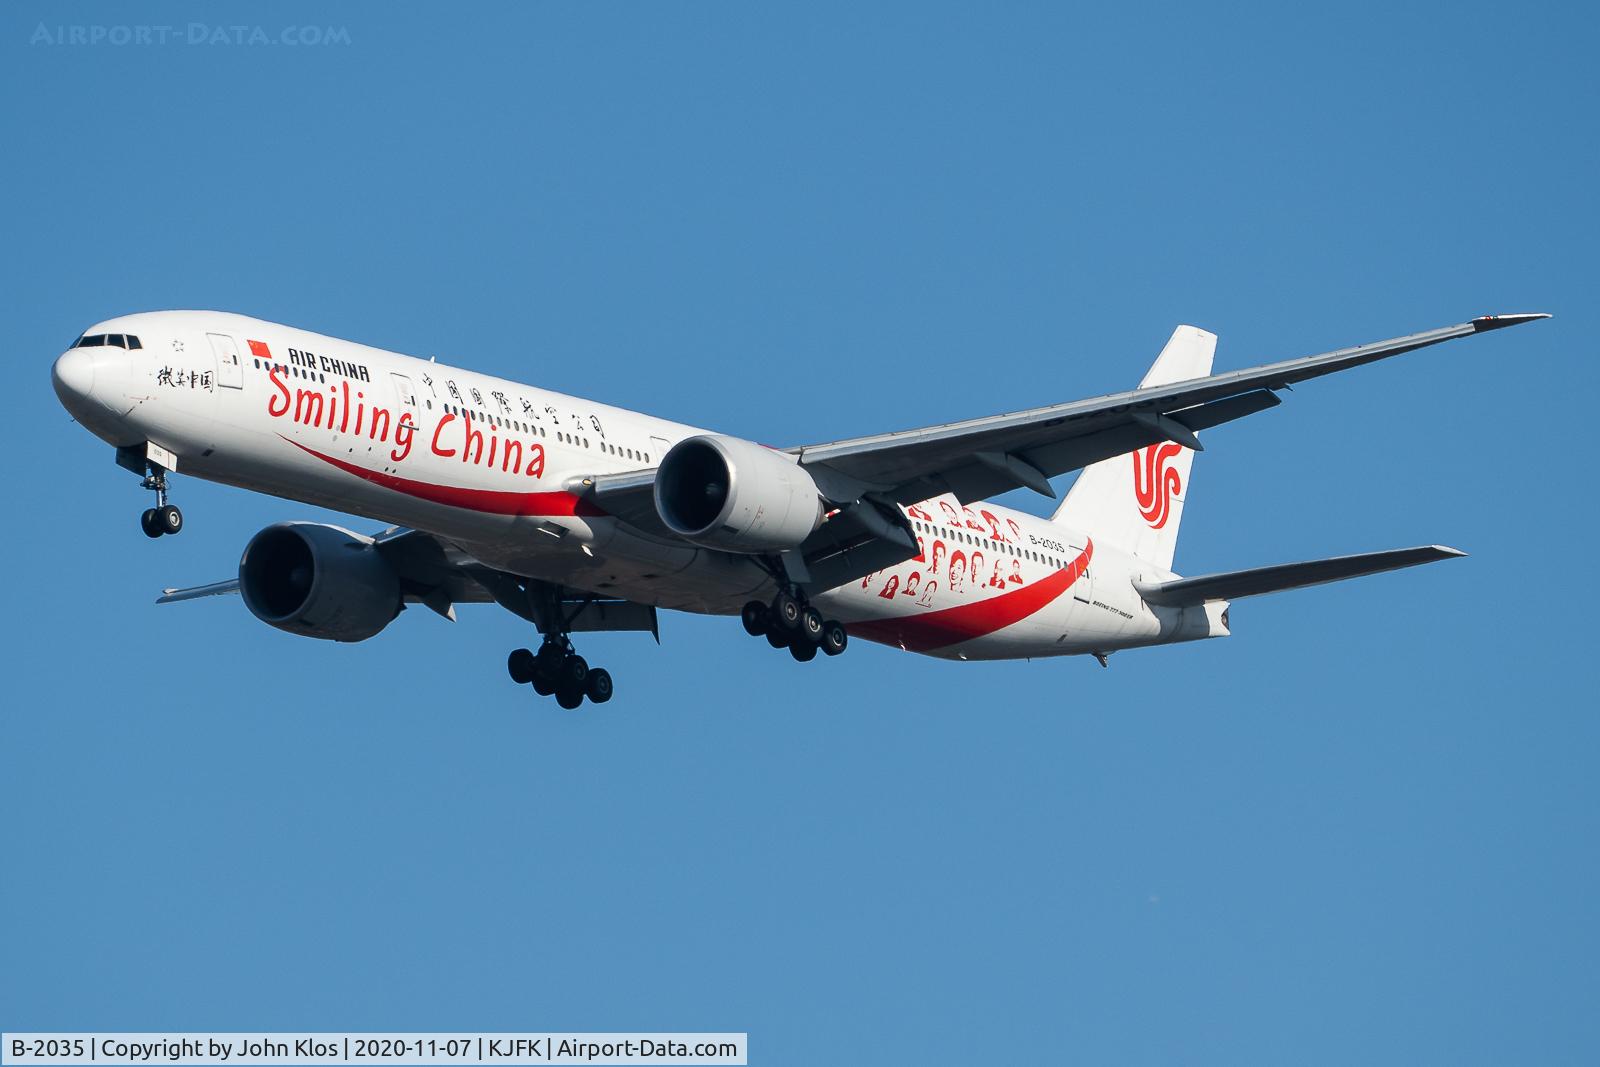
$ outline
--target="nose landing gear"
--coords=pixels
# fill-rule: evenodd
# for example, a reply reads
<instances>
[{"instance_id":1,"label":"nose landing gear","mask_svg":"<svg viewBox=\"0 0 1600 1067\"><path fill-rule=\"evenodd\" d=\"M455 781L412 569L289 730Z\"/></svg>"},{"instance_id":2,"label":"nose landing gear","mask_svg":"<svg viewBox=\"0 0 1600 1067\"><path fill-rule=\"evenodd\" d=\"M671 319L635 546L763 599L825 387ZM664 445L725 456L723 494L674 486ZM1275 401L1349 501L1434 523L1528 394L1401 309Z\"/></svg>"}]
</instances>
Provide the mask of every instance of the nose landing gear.
<instances>
[{"instance_id":1,"label":"nose landing gear","mask_svg":"<svg viewBox=\"0 0 1600 1067\"><path fill-rule=\"evenodd\" d=\"M147 509L142 513L140 521L142 530L148 537L155 538L165 535L179 533L183 527L183 516L178 507L167 502L167 492L166 469L154 464L146 464L146 474L140 486L157 494L157 507Z\"/></svg>"},{"instance_id":2,"label":"nose landing gear","mask_svg":"<svg viewBox=\"0 0 1600 1067\"><path fill-rule=\"evenodd\" d=\"M828 656L837 656L847 648L848 636L844 626L836 621L826 619L818 610L786 589L777 593L770 604L752 600L744 605L741 612L741 621L748 635L765 637L773 648L787 648L798 662L810 662L819 650Z\"/></svg>"}]
</instances>

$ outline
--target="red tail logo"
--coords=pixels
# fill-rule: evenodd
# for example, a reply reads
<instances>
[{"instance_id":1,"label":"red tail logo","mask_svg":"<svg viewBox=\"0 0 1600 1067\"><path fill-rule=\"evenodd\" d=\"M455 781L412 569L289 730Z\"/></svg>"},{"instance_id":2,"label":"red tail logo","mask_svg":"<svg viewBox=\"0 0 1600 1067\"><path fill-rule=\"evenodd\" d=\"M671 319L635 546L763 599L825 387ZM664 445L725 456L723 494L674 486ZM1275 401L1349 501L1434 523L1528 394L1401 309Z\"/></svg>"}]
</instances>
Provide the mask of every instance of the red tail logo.
<instances>
[{"instance_id":1,"label":"red tail logo","mask_svg":"<svg viewBox=\"0 0 1600 1067\"><path fill-rule=\"evenodd\" d=\"M1152 529L1161 529L1170 517L1172 496L1183 492L1182 478L1178 470L1168 464L1182 452L1182 447L1174 442L1148 446L1131 454L1134 468L1134 491L1141 515Z\"/></svg>"}]
</instances>

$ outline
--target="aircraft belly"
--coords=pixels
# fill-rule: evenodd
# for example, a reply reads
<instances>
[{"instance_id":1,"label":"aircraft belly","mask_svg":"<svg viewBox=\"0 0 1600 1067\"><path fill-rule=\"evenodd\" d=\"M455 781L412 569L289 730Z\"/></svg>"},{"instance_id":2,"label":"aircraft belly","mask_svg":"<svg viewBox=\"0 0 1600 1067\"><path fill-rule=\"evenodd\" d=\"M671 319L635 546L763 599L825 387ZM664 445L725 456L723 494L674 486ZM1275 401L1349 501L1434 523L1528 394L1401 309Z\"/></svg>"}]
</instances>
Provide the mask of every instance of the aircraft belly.
<instances>
[{"instance_id":1,"label":"aircraft belly","mask_svg":"<svg viewBox=\"0 0 1600 1067\"><path fill-rule=\"evenodd\" d=\"M639 536L613 519L590 520L601 548L584 551L580 544L565 544L540 532L530 541L511 546L504 543L461 541L462 547L483 563L516 574L664 608L714 614L736 614L749 598L771 596L769 575L748 558L681 545L672 545ZM551 540L548 546L538 544L541 539Z\"/></svg>"}]
</instances>

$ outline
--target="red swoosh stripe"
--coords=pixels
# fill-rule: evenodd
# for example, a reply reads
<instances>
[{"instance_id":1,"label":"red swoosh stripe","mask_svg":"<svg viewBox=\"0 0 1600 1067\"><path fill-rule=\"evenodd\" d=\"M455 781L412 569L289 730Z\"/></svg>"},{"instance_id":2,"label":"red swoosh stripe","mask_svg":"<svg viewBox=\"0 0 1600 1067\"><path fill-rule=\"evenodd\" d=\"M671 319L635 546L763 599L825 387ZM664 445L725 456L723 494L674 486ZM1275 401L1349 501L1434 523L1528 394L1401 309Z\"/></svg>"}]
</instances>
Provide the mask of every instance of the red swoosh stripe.
<instances>
[{"instance_id":1,"label":"red swoosh stripe","mask_svg":"<svg viewBox=\"0 0 1600 1067\"><path fill-rule=\"evenodd\" d=\"M849 624L846 628L851 634L882 643L901 646L910 651L925 652L985 636L1023 620L1042 609L1065 593L1085 573L1093 552L1092 540L1079 556L1067 566L1030 585L1001 595L924 614Z\"/></svg>"},{"instance_id":2,"label":"red swoosh stripe","mask_svg":"<svg viewBox=\"0 0 1600 1067\"><path fill-rule=\"evenodd\" d=\"M290 443L307 453L357 477L404 494L435 503L492 514L544 517L565 516L600 516L606 513L597 506L565 491L517 492L474 489L465 487L438 485L366 469L320 452L284 437Z\"/></svg>"}]
</instances>

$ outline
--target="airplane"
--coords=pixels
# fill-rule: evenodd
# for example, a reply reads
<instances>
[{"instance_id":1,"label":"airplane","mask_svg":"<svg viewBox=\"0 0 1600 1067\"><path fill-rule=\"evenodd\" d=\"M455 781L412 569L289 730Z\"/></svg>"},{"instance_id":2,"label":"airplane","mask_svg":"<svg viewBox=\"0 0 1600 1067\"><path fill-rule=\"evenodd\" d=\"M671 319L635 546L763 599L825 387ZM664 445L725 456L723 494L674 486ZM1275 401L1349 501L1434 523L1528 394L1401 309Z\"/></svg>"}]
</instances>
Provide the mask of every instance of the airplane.
<instances>
[{"instance_id":1,"label":"airplane","mask_svg":"<svg viewBox=\"0 0 1600 1067\"><path fill-rule=\"evenodd\" d=\"M1231 601L1461 556L1456 548L1429 545L1185 577L1171 569L1199 433L1275 406L1292 385L1447 341L1550 317L1543 314L1497 315L1336 351L1213 375L1214 333L1179 325L1136 390L970 420L800 446L776 447L235 313L163 310L105 319L78 336L52 365L53 388L73 419L115 448L115 459L156 496L140 523L152 539L180 532L184 516L169 500L172 474L183 474L388 523L375 535L303 520L270 524L246 543L235 578L163 592L159 604L237 593L257 619L289 633L347 643L373 638L413 604L455 621L457 604L495 602L535 626L543 642L508 654L507 673L568 710L612 699L612 676L578 655L571 635L606 630L659 634L659 609L740 617L745 631L802 662L842 654L853 637L948 660L997 660L1089 655L1102 664L1119 650L1228 636ZM1020 487L1054 498L1052 477L1082 471L1048 520L985 499Z\"/></svg>"}]
</instances>

